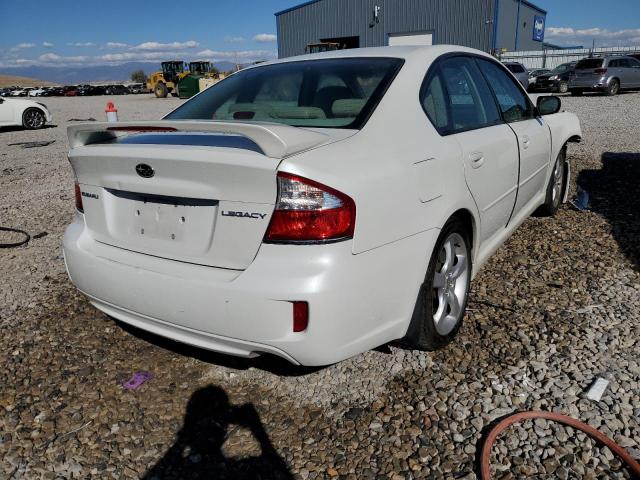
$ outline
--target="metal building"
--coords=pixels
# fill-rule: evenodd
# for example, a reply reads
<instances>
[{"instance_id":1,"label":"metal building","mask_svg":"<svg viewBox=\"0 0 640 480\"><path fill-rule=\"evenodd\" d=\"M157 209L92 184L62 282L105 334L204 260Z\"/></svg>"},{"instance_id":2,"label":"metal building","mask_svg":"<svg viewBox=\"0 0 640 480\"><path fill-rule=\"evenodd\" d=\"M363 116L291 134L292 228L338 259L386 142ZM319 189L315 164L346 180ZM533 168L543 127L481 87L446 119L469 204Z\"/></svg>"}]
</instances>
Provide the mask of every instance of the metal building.
<instances>
[{"instance_id":1,"label":"metal building","mask_svg":"<svg viewBox=\"0 0 640 480\"><path fill-rule=\"evenodd\" d=\"M308 45L319 43L337 43L342 48L352 48L404 44L458 44L486 51L542 50L546 17L545 11L526 0L313 0L276 13L278 41L278 53L280 58L303 54Z\"/></svg>"}]
</instances>

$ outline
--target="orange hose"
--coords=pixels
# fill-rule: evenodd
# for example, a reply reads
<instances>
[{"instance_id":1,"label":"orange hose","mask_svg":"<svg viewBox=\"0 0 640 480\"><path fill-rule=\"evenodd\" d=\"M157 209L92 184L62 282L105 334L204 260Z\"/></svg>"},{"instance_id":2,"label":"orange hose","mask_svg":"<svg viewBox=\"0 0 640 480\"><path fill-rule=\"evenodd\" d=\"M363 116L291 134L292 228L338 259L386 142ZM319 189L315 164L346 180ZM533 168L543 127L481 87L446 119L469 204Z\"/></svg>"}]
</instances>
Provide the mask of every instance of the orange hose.
<instances>
[{"instance_id":1,"label":"orange hose","mask_svg":"<svg viewBox=\"0 0 640 480\"><path fill-rule=\"evenodd\" d=\"M503 419L490 431L485 440L482 448L481 457L481 480L491 480L492 476L490 466L490 455L491 449L496 439L505 429L514 424L524 420L541 418L553 421L578 429L612 450L626 465L631 473L636 477L640 478L640 464L623 448L598 430L578 420L568 416L552 412L538 411L528 411L513 414Z\"/></svg>"}]
</instances>

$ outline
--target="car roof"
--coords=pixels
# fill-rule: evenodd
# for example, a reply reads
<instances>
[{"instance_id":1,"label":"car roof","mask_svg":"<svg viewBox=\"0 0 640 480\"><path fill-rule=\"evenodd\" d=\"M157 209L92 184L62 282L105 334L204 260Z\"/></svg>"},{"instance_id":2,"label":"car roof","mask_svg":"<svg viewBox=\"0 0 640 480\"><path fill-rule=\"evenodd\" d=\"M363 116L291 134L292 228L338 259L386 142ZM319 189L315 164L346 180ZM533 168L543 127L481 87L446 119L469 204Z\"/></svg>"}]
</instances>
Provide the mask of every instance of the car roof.
<instances>
[{"instance_id":1,"label":"car roof","mask_svg":"<svg viewBox=\"0 0 640 480\"><path fill-rule=\"evenodd\" d=\"M360 48L329 51L311 54L307 54L279 59L269 61L247 67L244 69L257 68L268 65L309 60L329 59L338 58L369 58L373 57L390 58L401 58L409 61L413 59L424 60L426 56L435 58L446 53L469 53L483 56L494 59L495 58L482 51L466 47L454 45L433 45L431 46L393 46Z\"/></svg>"}]
</instances>

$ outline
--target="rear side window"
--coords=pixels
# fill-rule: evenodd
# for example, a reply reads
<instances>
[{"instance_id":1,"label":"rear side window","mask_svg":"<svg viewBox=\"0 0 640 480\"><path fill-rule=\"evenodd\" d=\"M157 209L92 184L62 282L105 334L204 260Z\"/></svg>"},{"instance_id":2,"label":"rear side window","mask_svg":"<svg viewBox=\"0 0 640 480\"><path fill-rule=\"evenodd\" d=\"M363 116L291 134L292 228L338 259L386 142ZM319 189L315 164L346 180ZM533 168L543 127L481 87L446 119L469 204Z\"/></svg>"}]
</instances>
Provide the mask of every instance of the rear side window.
<instances>
[{"instance_id":1,"label":"rear side window","mask_svg":"<svg viewBox=\"0 0 640 480\"><path fill-rule=\"evenodd\" d=\"M584 59L579 61L576 65L575 69L579 70L592 69L601 68L603 64L603 59Z\"/></svg>"},{"instance_id":2,"label":"rear side window","mask_svg":"<svg viewBox=\"0 0 640 480\"><path fill-rule=\"evenodd\" d=\"M273 122L296 126L338 128L361 128L377 105L404 62L401 58L343 58L292 62L261 66L240 71L209 88L167 115L164 119L205 120L236 120Z\"/></svg>"},{"instance_id":3,"label":"rear side window","mask_svg":"<svg viewBox=\"0 0 640 480\"><path fill-rule=\"evenodd\" d=\"M468 57L459 56L445 59L437 63L430 73L421 91L421 100L423 107L429 118L439 132L444 135L464 131L481 128L502 122L497 106L489 88L474 61Z\"/></svg>"},{"instance_id":4,"label":"rear side window","mask_svg":"<svg viewBox=\"0 0 640 480\"><path fill-rule=\"evenodd\" d=\"M489 60L479 59L477 61L482 72L485 76L494 93L500 107L504 120L510 123L527 119L532 118L533 114L533 110L527 97L512 78L499 66Z\"/></svg>"},{"instance_id":5,"label":"rear side window","mask_svg":"<svg viewBox=\"0 0 640 480\"><path fill-rule=\"evenodd\" d=\"M511 72L516 73L523 73L525 70L523 66L516 64L507 64L506 66Z\"/></svg>"}]
</instances>

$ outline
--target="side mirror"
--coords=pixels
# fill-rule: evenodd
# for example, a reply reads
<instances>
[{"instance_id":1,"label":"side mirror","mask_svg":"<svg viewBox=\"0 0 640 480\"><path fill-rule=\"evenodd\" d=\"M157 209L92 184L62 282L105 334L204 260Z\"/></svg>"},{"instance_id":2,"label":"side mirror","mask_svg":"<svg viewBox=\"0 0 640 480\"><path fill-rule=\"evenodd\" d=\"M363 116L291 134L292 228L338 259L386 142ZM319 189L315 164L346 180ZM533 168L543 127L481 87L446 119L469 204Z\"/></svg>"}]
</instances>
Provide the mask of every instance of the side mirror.
<instances>
[{"instance_id":1,"label":"side mirror","mask_svg":"<svg viewBox=\"0 0 640 480\"><path fill-rule=\"evenodd\" d=\"M537 110L541 116L547 115L554 114L560 111L561 105L561 100L556 96L540 96L537 100Z\"/></svg>"}]
</instances>

